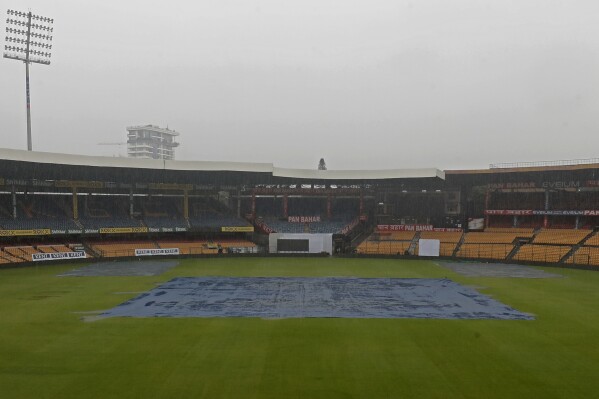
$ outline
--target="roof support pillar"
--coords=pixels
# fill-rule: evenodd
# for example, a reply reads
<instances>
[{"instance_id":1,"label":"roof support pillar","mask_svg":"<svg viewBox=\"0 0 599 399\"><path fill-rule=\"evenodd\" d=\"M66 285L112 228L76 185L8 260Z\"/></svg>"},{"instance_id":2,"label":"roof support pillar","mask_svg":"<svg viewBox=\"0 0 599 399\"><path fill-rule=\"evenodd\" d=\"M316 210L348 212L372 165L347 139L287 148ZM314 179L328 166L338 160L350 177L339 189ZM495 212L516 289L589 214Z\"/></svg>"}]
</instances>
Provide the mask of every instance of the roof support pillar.
<instances>
[{"instance_id":1,"label":"roof support pillar","mask_svg":"<svg viewBox=\"0 0 599 399\"><path fill-rule=\"evenodd\" d=\"M183 217L186 219L190 218L189 217L189 193L187 189L186 188L183 192Z\"/></svg>"},{"instance_id":2,"label":"roof support pillar","mask_svg":"<svg viewBox=\"0 0 599 399\"><path fill-rule=\"evenodd\" d=\"M16 219L17 217L17 205L16 188L14 184L13 184L11 188L12 204L12 215L13 219Z\"/></svg>"},{"instance_id":3,"label":"roof support pillar","mask_svg":"<svg viewBox=\"0 0 599 399\"><path fill-rule=\"evenodd\" d=\"M545 190L545 202L544 207L545 211L549 210L550 197L549 190ZM549 217L548 215L544 215L543 223L543 227L546 228L550 227L549 226Z\"/></svg>"},{"instance_id":4,"label":"roof support pillar","mask_svg":"<svg viewBox=\"0 0 599 399\"><path fill-rule=\"evenodd\" d=\"M360 217L363 216L364 212L364 197L363 192L364 191L360 190L359 205L359 215Z\"/></svg>"},{"instance_id":5,"label":"roof support pillar","mask_svg":"<svg viewBox=\"0 0 599 399\"><path fill-rule=\"evenodd\" d=\"M487 187L485 197L485 203L484 210L487 211L489 207L490 197L491 194L489 189L487 185ZM485 219L484 217L485 224L484 222L484 227L487 228L489 227L489 219L490 219L488 214L485 214Z\"/></svg>"},{"instance_id":6,"label":"roof support pillar","mask_svg":"<svg viewBox=\"0 0 599 399\"><path fill-rule=\"evenodd\" d=\"M78 202L77 189L78 188L74 187L72 189L72 202L73 218L76 220L80 219L79 218L78 209Z\"/></svg>"},{"instance_id":7,"label":"roof support pillar","mask_svg":"<svg viewBox=\"0 0 599 399\"><path fill-rule=\"evenodd\" d=\"M129 215L132 219L134 212L134 207L133 192L133 188L131 187L129 191Z\"/></svg>"}]
</instances>

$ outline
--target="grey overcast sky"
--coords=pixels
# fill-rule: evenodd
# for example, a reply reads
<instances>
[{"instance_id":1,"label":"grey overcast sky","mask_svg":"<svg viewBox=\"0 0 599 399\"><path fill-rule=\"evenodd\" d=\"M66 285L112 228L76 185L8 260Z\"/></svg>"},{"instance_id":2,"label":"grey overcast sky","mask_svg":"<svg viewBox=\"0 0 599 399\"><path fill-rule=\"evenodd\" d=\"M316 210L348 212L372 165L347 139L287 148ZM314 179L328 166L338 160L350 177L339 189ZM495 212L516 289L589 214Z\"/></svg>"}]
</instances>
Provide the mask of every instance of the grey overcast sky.
<instances>
[{"instance_id":1,"label":"grey overcast sky","mask_svg":"<svg viewBox=\"0 0 599 399\"><path fill-rule=\"evenodd\" d=\"M32 65L33 150L95 155L125 154L125 147L97 146L98 142L126 141L125 126L143 124L167 125L181 133L177 159L261 162L272 162L281 167L316 168L319 158L324 157L330 169L361 169L437 167L441 169L487 167L488 163L599 157L599 0L200 0L196 1L108 0L2 0L0 26L4 34L6 8L25 10L54 18L54 45L51 66ZM24 65L14 60L0 59L0 147L26 149Z\"/></svg>"}]
</instances>

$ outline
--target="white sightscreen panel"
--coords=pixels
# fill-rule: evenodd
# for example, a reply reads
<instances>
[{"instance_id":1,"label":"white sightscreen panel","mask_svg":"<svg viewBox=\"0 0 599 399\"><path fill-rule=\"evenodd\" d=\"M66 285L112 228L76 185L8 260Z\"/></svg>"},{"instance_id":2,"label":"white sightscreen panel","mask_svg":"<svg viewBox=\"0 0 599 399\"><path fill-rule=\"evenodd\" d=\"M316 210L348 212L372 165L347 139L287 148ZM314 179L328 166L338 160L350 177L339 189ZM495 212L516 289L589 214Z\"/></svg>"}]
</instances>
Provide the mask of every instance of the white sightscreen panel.
<instances>
[{"instance_id":1,"label":"white sightscreen panel","mask_svg":"<svg viewBox=\"0 0 599 399\"><path fill-rule=\"evenodd\" d=\"M477 219L472 219L468 221L468 229L471 230L483 230L484 228L484 218L475 218Z\"/></svg>"},{"instance_id":2,"label":"white sightscreen panel","mask_svg":"<svg viewBox=\"0 0 599 399\"><path fill-rule=\"evenodd\" d=\"M332 234L306 234L298 233L300 234L288 233L271 233L269 236L269 253L296 253L292 251L288 251L282 252L277 250L277 240L280 239L303 240L309 240L309 249L308 253L317 253L326 252L332 255L333 245Z\"/></svg>"},{"instance_id":3,"label":"white sightscreen panel","mask_svg":"<svg viewBox=\"0 0 599 399\"><path fill-rule=\"evenodd\" d=\"M419 256L439 256L440 250L440 241L433 239L419 239Z\"/></svg>"}]
</instances>

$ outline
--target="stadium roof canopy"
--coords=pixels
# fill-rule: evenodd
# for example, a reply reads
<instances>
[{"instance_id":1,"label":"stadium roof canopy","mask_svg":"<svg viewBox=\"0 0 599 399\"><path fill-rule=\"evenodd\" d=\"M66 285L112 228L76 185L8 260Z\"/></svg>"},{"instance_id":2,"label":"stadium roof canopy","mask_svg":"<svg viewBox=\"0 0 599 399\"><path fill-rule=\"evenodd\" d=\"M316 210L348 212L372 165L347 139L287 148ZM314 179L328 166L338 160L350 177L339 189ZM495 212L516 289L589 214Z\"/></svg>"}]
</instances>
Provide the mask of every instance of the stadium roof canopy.
<instances>
[{"instance_id":1,"label":"stadium roof canopy","mask_svg":"<svg viewBox=\"0 0 599 399\"><path fill-rule=\"evenodd\" d=\"M202 161L181 161L92 156L39 152L10 149L0 149L0 177L47 179L51 180L62 179L102 180L109 181L150 181L156 179L175 182L206 180L208 174L222 182L223 178L228 183L234 184L245 183L281 183L292 180L335 183L340 182L348 183L387 180L418 179L443 181L446 173L436 168L379 170L319 170L278 168L271 163L257 163Z\"/></svg>"}]
</instances>

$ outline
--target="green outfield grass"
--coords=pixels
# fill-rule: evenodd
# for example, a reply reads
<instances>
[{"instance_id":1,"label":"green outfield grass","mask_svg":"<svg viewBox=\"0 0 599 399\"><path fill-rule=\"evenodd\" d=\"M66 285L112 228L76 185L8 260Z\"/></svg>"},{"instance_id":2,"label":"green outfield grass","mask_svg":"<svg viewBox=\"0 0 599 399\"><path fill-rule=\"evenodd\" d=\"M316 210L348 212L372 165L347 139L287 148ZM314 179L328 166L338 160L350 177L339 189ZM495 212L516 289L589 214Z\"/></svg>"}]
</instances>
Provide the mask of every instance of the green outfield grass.
<instances>
[{"instance_id":1,"label":"green outfield grass","mask_svg":"<svg viewBox=\"0 0 599 399\"><path fill-rule=\"evenodd\" d=\"M72 269L73 265L57 265L0 270L0 398L31 398L415 398L590 398L599 396L599 272L577 270L549 269L565 278L539 279L494 278L468 278L426 261L319 258L188 259L159 277L55 277L61 272ZM246 318L133 319L111 318L93 322L83 321L84 312L110 308L176 276L200 276L204 275L248 276L447 277L462 284L472 286L510 306L535 315L536 321L383 319L298 319L266 320Z\"/></svg>"}]
</instances>

